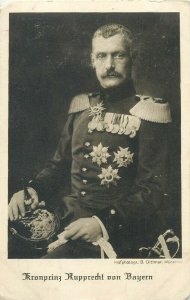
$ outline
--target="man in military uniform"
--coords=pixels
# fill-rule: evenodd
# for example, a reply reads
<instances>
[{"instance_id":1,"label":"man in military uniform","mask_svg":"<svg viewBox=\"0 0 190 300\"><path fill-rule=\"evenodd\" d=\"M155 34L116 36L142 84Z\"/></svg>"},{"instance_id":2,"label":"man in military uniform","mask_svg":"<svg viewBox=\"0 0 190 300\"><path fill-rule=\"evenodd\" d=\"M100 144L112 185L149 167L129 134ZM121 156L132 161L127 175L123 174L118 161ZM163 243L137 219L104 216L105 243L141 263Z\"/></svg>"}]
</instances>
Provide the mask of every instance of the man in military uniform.
<instances>
[{"instance_id":1,"label":"man in military uniform","mask_svg":"<svg viewBox=\"0 0 190 300\"><path fill-rule=\"evenodd\" d=\"M167 228L168 213L170 209L168 190L168 147L167 143L168 125L171 121L170 110L167 102L159 98L153 98L149 96L136 95L131 76L133 61L133 38L131 32L122 25L113 24L103 26L96 31L92 40L92 51L91 58L93 67L101 87L97 93L82 94L73 98L70 107L67 121L54 156L43 171L30 183L28 188L33 200L32 206L33 210L38 206L39 200L48 198L56 192L60 185L63 185L65 172L71 172L71 190L69 195L63 197L56 211L60 218L64 235L64 243L48 254L44 258L100 258L105 251L107 257L138 257L138 248L143 245L150 245L162 231ZM16 219L21 215L25 214L23 190L13 195L9 205L9 216L10 220Z\"/></svg>"}]
</instances>

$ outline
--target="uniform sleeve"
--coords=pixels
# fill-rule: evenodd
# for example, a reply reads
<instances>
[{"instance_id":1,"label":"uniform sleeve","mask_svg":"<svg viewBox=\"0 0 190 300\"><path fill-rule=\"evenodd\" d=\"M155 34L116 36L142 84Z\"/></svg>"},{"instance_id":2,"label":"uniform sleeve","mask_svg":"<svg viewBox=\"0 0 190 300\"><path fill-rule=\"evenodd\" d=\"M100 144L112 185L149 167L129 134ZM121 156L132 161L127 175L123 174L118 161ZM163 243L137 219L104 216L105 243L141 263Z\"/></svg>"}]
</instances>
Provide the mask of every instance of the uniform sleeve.
<instances>
[{"instance_id":1,"label":"uniform sleeve","mask_svg":"<svg viewBox=\"0 0 190 300\"><path fill-rule=\"evenodd\" d=\"M100 212L99 216L108 231L110 237L117 234L120 229L124 228L130 234L138 232L142 232L151 231L155 232L164 229L167 223L170 207L168 188L168 159L169 161L168 152L168 124L155 123L142 120L139 132L138 157L138 165L137 174L134 186L132 187L129 195L123 198L117 197L119 199L115 205L110 207L104 211ZM155 228L156 223L158 226L160 228Z\"/></svg>"},{"instance_id":2,"label":"uniform sleeve","mask_svg":"<svg viewBox=\"0 0 190 300\"><path fill-rule=\"evenodd\" d=\"M73 121L74 115L70 114L65 125L60 139L55 153L53 157L47 164L45 168L37 175L35 179L30 181L29 186L33 188L37 191L38 195L41 200L45 200L50 197L56 192L58 187L61 185L63 186L65 182L64 178L68 173L70 169L71 165L71 142L73 126Z\"/></svg>"}]
</instances>

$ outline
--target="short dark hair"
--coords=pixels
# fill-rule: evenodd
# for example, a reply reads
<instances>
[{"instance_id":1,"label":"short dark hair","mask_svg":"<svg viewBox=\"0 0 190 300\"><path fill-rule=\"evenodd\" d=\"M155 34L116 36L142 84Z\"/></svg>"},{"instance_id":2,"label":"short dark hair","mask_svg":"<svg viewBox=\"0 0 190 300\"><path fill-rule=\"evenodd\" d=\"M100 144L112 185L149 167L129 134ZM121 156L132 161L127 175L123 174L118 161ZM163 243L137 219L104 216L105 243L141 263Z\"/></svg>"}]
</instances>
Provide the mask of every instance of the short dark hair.
<instances>
[{"instance_id":1,"label":"short dark hair","mask_svg":"<svg viewBox=\"0 0 190 300\"><path fill-rule=\"evenodd\" d=\"M131 47L133 39L133 36L130 30L126 27L120 24L107 24L102 26L96 30L93 36L93 39L101 36L105 38L108 38L118 34L120 34L124 36L129 46L130 47Z\"/></svg>"},{"instance_id":2,"label":"short dark hair","mask_svg":"<svg viewBox=\"0 0 190 300\"><path fill-rule=\"evenodd\" d=\"M134 48L134 44L133 42L134 38L132 32L126 27L120 24L106 24L108 25L104 25L98 28L93 35L92 41L93 40L98 37L102 37L106 39L115 35L123 35L130 50L130 54L132 59L136 59L135 58L137 54L136 50Z\"/></svg>"}]
</instances>

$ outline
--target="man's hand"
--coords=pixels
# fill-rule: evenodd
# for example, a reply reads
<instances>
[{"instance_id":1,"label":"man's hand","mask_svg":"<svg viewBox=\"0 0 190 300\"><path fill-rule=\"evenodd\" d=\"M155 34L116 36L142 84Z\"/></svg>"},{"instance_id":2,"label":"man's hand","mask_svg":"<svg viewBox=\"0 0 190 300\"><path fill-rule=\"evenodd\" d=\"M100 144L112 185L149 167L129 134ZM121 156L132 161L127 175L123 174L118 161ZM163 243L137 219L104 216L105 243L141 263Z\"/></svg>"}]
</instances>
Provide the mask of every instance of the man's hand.
<instances>
[{"instance_id":1,"label":"man's hand","mask_svg":"<svg viewBox=\"0 0 190 300\"><path fill-rule=\"evenodd\" d=\"M98 222L95 218L91 217L92 218L81 218L71 223L69 226L65 227L65 236L64 234L65 239L69 239L74 240L80 239L80 238L88 242L96 242L102 235L102 231L100 226Z\"/></svg>"},{"instance_id":2,"label":"man's hand","mask_svg":"<svg viewBox=\"0 0 190 300\"><path fill-rule=\"evenodd\" d=\"M11 221L16 220L19 218L23 217L25 214L24 194L24 191L22 190L14 194L10 201L8 209L8 216L10 220ZM28 191L31 196L31 198L32 202L31 207L33 210L37 208L39 204L38 197L38 196L34 189L30 188L28 188Z\"/></svg>"}]
</instances>

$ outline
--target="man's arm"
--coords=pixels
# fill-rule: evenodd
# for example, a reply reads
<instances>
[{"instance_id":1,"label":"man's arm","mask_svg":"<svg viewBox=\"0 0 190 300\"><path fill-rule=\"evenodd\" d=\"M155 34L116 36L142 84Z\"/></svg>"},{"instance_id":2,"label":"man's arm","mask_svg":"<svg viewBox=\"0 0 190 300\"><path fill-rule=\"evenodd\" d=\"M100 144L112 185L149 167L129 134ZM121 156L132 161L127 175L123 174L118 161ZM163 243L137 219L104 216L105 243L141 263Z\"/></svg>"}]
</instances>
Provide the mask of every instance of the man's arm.
<instances>
[{"instance_id":1,"label":"man's arm","mask_svg":"<svg viewBox=\"0 0 190 300\"><path fill-rule=\"evenodd\" d=\"M68 119L65 125L56 151L52 159L43 170L39 173L35 179L30 181L28 185L28 190L31 196L31 208L34 209L39 206L39 201L46 200L50 198L56 191L59 184L64 185L65 181L64 179L64 175L67 174L71 164L71 141L73 121L74 115L69 115ZM9 203L8 215L10 220L16 219L20 218L25 215L24 192L20 191L13 195Z\"/></svg>"},{"instance_id":2,"label":"man's arm","mask_svg":"<svg viewBox=\"0 0 190 300\"><path fill-rule=\"evenodd\" d=\"M37 191L39 198L45 200L55 193L58 187L63 186L65 182L64 177L70 172L71 164L71 144L73 125L73 121L74 115L69 115L67 121L65 125L60 139L55 153L52 159L48 163L46 167L37 175L35 179L29 182L29 186L33 188Z\"/></svg>"}]
</instances>

